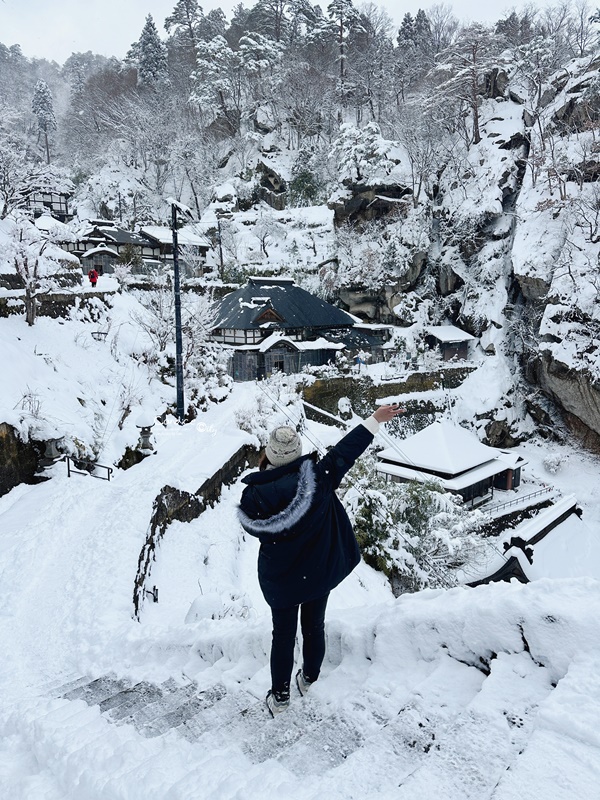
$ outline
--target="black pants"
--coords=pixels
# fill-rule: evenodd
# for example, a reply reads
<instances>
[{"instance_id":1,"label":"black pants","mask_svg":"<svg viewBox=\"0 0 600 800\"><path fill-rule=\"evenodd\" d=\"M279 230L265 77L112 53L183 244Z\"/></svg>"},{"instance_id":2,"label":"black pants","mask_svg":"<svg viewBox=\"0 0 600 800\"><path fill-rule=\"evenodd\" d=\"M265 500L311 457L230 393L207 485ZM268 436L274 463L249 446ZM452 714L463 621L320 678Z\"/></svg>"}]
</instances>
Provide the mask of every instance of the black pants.
<instances>
[{"instance_id":1,"label":"black pants","mask_svg":"<svg viewBox=\"0 0 600 800\"><path fill-rule=\"evenodd\" d=\"M329 594L321 598L291 608L271 609L273 621L273 632L270 662L273 691L277 693L288 693L294 662L294 653L299 607L303 642L303 669L305 677L311 681L315 681L319 675L325 652L324 617Z\"/></svg>"}]
</instances>

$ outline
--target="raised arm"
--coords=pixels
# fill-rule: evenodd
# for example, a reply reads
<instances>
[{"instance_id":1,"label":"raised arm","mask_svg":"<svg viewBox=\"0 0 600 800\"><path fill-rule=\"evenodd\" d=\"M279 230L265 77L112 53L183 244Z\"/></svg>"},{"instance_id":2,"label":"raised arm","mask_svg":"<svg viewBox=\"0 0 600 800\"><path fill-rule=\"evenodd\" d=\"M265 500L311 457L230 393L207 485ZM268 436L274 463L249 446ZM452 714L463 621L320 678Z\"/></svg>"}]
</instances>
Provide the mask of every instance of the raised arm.
<instances>
[{"instance_id":1,"label":"raised arm","mask_svg":"<svg viewBox=\"0 0 600 800\"><path fill-rule=\"evenodd\" d=\"M379 424L389 421L399 414L405 411L396 404L378 407L373 414L350 431L320 460L316 466L318 480L322 483L328 484L333 490L337 489L343 477L373 440L373 435L378 432Z\"/></svg>"}]
</instances>

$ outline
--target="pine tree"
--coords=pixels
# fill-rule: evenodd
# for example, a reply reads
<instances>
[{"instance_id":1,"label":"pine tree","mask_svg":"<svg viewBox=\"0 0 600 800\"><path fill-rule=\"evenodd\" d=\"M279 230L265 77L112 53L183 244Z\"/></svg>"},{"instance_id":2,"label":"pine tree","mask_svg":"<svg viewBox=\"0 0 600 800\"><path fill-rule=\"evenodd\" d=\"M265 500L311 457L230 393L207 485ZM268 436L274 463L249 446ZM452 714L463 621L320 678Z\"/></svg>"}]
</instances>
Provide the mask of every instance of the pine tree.
<instances>
[{"instance_id":1,"label":"pine tree","mask_svg":"<svg viewBox=\"0 0 600 800\"><path fill-rule=\"evenodd\" d=\"M165 29L169 32L173 29L178 40L184 47L195 48L198 40L198 27L203 17L203 11L197 0L178 0L171 15L166 18L164 23Z\"/></svg>"},{"instance_id":2,"label":"pine tree","mask_svg":"<svg viewBox=\"0 0 600 800\"><path fill-rule=\"evenodd\" d=\"M449 77L436 88L439 99L446 97L450 104L458 101L461 115L464 109L468 109L472 115L472 131L468 136L467 144L477 144L482 140L479 125L479 107L484 90L486 74L501 63L498 40L491 30L485 26L477 23L463 29L453 44L440 54L441 65L439 69L440 74L446 73Z\"/></svg>"},{"instance_id":3,"label":"pine tree","mask_svg":"<svg viewBox=\"0 0 600 800\"><path fill-rule=\"evenodd\" d=\"M50 163L49 134L57 129L56 121L53 108L52 96L46 81L40 80L35 85L32 103L32 111L37 118L38 122L38 134L44 137L47 162L49 165Z\"/></svg>"},{"instance_id":4,"label":"pine tree","mask_svg":"<svg viewBox=\"0 0 600 800\"><path fill-rule=\"evenodd\" d=\"M409 11L404 16L398 32L397 41L399 47L405 47L414 44L415 36L415 26L413 18Z\"/></svg>"},{"instance_id":5,"label":"pine tree","mask_svg":"<svg viewBox=\"0 0 600 800\"><path fill-rule=\"evenodd\" d=\"M353 27L359 23L360 16L353 4L351 0L332 0L327 7L327 11L332 21L336 28L339 52L340 73L339 71L341 95L343 100L345 92L346 68L346 42L349 33Z\"/></svg>"},{"instance_id":6,"label":"pine tree","mask_svg":"<svg viewBox=\"0 0 600 800\"><path fill-rule=\"evenodd\" d=\"M197 29L197 35L199 40L205 41L209 41L216 36L220 36L224 37L227 29L227 22L224 12L219 8L210 11L200 19Z\"/></svg>"},{"instance_id":7,"label":"pine tree","mask_svg":"<svg viewBox=\"0 0 600 800\"><path fill-rule=\"evenodd\" d=\"M395 64L397 95L406 101L406 91L420 80L433 65L433 57L434 53L433 40L429 19L423 10L419 9L414 19L409 13L405 14L397 36L398 47L395 54Z\"/></svg>"},{"instance_id":8,"label":"pine tree","mask_svg":"<svg viewBox=\"0 0 600 800\"><path fill-rule=\"evenodd\" d=\"M158 31L151 15L146 16L146 21L139 40L133 43L127 56L127 60L136 64L138 71L138 81L141 86L154 87L167 81L168 75L168 67L166 47L159 37Z\"/></svg>"},{"instance_id":9,"label":"pine tree","mask_svg":"<svg viewBox=\"0 0 600 800\"><path fill-rule=\"evenodd\" d=\"M417 50L421 52L423 56L431 56L433 51L433 37L430 23L425 11L419 9L414 21L414 39Z\"/></svg>"}]
</instances>

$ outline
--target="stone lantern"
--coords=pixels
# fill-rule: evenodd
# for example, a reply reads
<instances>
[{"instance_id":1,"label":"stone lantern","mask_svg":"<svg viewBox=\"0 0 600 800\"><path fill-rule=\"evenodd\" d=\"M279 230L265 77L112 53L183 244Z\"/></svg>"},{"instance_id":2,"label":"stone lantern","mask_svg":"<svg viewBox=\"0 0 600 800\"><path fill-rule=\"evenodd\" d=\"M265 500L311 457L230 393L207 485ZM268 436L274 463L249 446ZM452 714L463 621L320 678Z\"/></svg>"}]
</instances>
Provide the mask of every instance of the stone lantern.
<instances>
[{"instance_id":1,"label":"stone lantern","mask_svg":"<svg viewBox=\"0 0 600 800\"><path fill-rule=\"evenodd\" d=\"M138 417L136 421L136 427L140 430L140 434L137 446L137 449L144 454L148 454L154 451L154 446L151 439L152 433L152 429L155 423L155 417L144 411Z\"/></svg>"}]
</instances>

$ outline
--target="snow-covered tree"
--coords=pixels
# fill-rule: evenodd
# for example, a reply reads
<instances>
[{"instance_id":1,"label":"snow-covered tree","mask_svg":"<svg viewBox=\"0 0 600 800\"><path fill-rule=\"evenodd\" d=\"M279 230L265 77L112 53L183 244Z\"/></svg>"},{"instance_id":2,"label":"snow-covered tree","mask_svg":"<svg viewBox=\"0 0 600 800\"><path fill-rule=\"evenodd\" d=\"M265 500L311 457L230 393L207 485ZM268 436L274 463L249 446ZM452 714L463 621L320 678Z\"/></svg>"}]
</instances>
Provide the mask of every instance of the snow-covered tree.
<instances>
[{"instance_id":1,"label":"snow-covered tree","mask_svg":"<svg viewBox=\"0 0 600 800\"><path fill-rule=\"evenodd\" d=\"M396 90L396 98L405 100L409 89L416 86L433 64L435 52L433 36L429 19L423 10L419 9L415 18L408 13L404 16L397 38L397 47L394 54L394 63Z\"/></svg>"},{"instance_id":2,"label":"snow-covered tree","mask_svg":"<svg viewBox=\"0 0 600 800\"><path fill-rule=\"evenodd\" d=\"M453 13L452 6L445 3L432 5L428 10L427 17L429 24L433 53L437 54L448 48L453 42L459 28L459 22Z\"/></svg>"},{"instance_id":3,"label":"snow-covered tree","mask_svg":"<svg viewBox=\"0 0 600 800\"><path fill-rule=\"evenodd\" d=\"M459 113L471 112L472 127L467 144L478 144L481 140L479 121L479 107L485 86L485 76L498 64L499 54L497 39L490 28L477 23L464 28L451 46L439 54L439 65L437 71L441 81L436 88L436 95L447 98L450 103L457 100L460 105Z\"/></svg>"},{"instance_id":4,"label":"snow-covered tree","mask_svg":"<svg viewBox=\"0 0 600 800\"><path fill-rule=\"evenodd\" d=\"M70 192L74 189L72 182L66 178L63 171L57 168L34 161L29 157L26 140L15 135L8 134L0 129L0 221L16 210L24 208L28 203L32 195L37 192Z\"/></svg>"},{"instance_id":5,"label":"snow-covered tree","mask_svg":"<svg viewBox=\"0 0 600 800\"><path fill-rule=\"evenodd\" d=\"M66 60L63 66L62 74L68 79L70 88L71 98L74 103L79 103L81 98L85 91L87 81L92 77L109 66L109 59L103 56L88 51L74 53Z\"/></svg>"},{"instance_id":6,"label":"snow-covered tree","mask_svg":"<svg viewBox=\"0 0 600 800\"><path fill-rule=\"evenodd\" d=\"M197 27L197 35L199 40L209 41L216 36L224 36L227 28L227 21L224 12L219 8L210 10L206 15L201 17Z\"/></svg>"},{"instance_id":7,"label":"snow-covered tree","mask_svg":"<svg viewBox=\"0 0 600 800\"><path fill-rule=\"evenodd\" d=\"M280 58L280 50L275 42L255 33L240 38L238 49L233 50L223 36L217 36L209 42L199 42L197 68L192 77L193 89L190 101L210 110L214 118L221 118L234 134L239 132L243 119L248 118L252 112L271 92L275 74L275 67Z\"/></svg>"},{"instance_id":8,"label":"snow-covered tree","mask_svg":"<svg viewBox=\"0 0 600 800\"><path fill-rule=\"evenodd\" d=\"M344 102L346 75L346 60L347 56L346 49L346 43L349 35L353 28L360 24L360 16L358 11L354 6L351 0L331 0L327 7L327 12L336 31L336 35L338 47L339 63L339 79L342 102Z\"/></svg>"},{"instance_id":9,"label":"snow-covered tree","mask_svg":"<svg viewBox=\"0 0 600 800\"><path fill-rule=\"evenodd\" d=\"M317 140L326 140L337 133L338 126L337 115L338 108L336 87L330 76L324 73L307 60L287 62L284 58L279 83L276 89L276 106L280 111L281 119L287 123L290 147L301 149L309 139L312 147L316 146Z\"/></svg>"},{"instance_id":10,"label":"snow-covered tree","mask_svg":"<svg viewBox=\"0 0 600 800\"><path fill-rule=\"evenodd\" d=\"M67 264L72 268L78 261L59 248L24 217L6 218L2 224L3 244L1 257L8 267L12 267L22 282L25 293L25 312L28 325L33 326L37 317L38 298L58 286L57 277L68 269Z\"/></svg>"},{"instance_id":11,"label":"snow-covered tree","mask_svg":"<svg viewBox=\"0 0 600 800\"><path fill-rule=\"evenodd\" d=\"M128 60L137 66L139 85L146 87L156 87L166 81L168 77L168 65L166 48L160 37L152 16L148 14L142 32L138 41L132 44L127 56Z\"/></svg>"},{"instance_id":12,"label":"snow-covered tree","mask_svg":"<svg viewBox=\"0 0 600 800\"><path fill-rule=\"evenodd\" d=\"M177 1L172 13L165 20L164 26L168 33L173 31L179 45L183 46L187 48L195 49L198 39L198 27L203 16L203 11L199 4L198 0L177 0Z\"/></svg>"},{"instance_id":13,"label":"snow-covered tree","mask_svg":"<svg viewBox=\"0 0 600 800\"><path fill-rule=\"evenodd\" d=\"M259 32L279 42L283 40L289 23L287 12L295 5L295 0L258 0L252 9L248 21L249 29Z\"/></svg>"},{"instance_id":14,"label":"snow-covered tree","mask_svg":"<svg viewBox=\"0 0 600 800\"><path fill-rule=\"evenodd\" d=\"M593 48L598 42L598 30L595 26L595 19L592 13L592 6L585 0L576 0L572 11L569 40L571 49L575 56L579 58L584 56L591 52Z\"/></svg>"},{"instance_id":15,"label":"snow-covered tree","mask_svg":"<svg viewBox=\"0 0 600 800\"><path fill-rule=\"evenodd\" d=\"M375 172L384 174L390 171L396 163L388 156L393 143L383 138L379 127L375 122L370 122L363 128L358 128L348 123L340 125L340 134L333 144L331 155L335 158L340 176L344 179L363 181Z\"/></svg>"},{"instance_id":16,"label":"snow-covered tree","mask_svg":"<svg viewBox=\"0 0 600 800\"><path fill-rule=\"evenodd\" d=\"M188 408L205 411L209 403L223 401L231 391L232 381L227 370L228 353L222 346L207 339L213 319L214 309L211 296L182 292L181 299L183 363ZM157 366L162 377L167 382L172 381L174 374L175 329L174 314L174 295L170 281L165 280L150 291L135 292L141 306L131 314L132 321L147 339L142 356L146 362Z\"/></svg>"},{"instance_id":17,"label":"snow-covered tree","mask_svg":"<svg viewBox=\"0 0 600 800\"><path fill-rule=\"evenodd\" d=\"M385 118L387 109L394 98L394 51L392 38L393 24L388 14L372 3L363 6L360 12L360 24L354 27L349 38L349 56L347 64L348 81L352 88L352 98L355 105L357 122L361 122L365 111L372 120L380 123Z\"/></svg>"},{"instance_id":18,"label":"snow-covered tree","mask_svg":"<svg viewBox=\"0 0 600 800\"><path fill-rule=\"evenodd\" d=\"M396 594L420 590L425 587L450 586L456 582L455 574L456 570L478 558L486 547L484 541L477 537L477 529L483 524L483 514L463 508L461 498L443 490L436 483L424 484L413 482L405 484L389 483L374 469L374 458L367 456L359 461L350 474L351 485L344 497L344 503L351 515L358 542L366 562L387 575Z\"/></svg>"},{"instance_id":19,"label":"snow-covered tree","mask_svg":"<svg viewBox=\"0 0 600 800\"><path fill-rule=\"evenodd\" d=\"M406 154L410 170L413 203L415 207L419 204L423 188L427 189L433 178L441 167L442 157L445 151L441 129L436 120L428 114L424 115L421 108L414 103L405 104L398 119L397 126L398 138Z\"/></svg>"},{"instance_id":20,"label":"snow-covered tree","mask_svg":"<svg viewBox=\"0 0 600 800\"><path fill-rule=\"evenodd\" d=\"M531 9L526 9L520 14L515 11L513 11L506 17L498 21L495 26L495 31L498 35L502 36L508 45L515 48L526 44L532 39L535 34Z\"/></svg>"},{"instance_id":21,"label":"snow-covered tree","mask_svg":"<svg viewBox=\"0 0 600 800\"><path fill-rule=\"evenodd\" d=\"M558 69L561 61L560 48L557 48L557 42L539 34L517 49L517 71L524 79L530 90L534 110L539 107L545 84L550 75Z\"/></svg>"},{"instance_id":22,"label":"snow-covered tree","mask_svg":"<svg viewBox=\"0 0 600 800\"><path fill-rule=\"evenodd\" d=\"M38 123L38 137L43 137L44 141L47 163L50 164L50 156L49 135L57 130L57 125L53 105L52 95L48 86L44 80L38 80L35 86L32 101L32 112L36 116Z\"/></svg>"}]
</instances>

